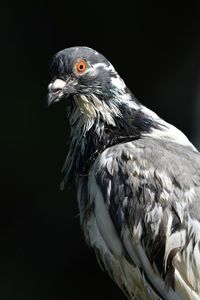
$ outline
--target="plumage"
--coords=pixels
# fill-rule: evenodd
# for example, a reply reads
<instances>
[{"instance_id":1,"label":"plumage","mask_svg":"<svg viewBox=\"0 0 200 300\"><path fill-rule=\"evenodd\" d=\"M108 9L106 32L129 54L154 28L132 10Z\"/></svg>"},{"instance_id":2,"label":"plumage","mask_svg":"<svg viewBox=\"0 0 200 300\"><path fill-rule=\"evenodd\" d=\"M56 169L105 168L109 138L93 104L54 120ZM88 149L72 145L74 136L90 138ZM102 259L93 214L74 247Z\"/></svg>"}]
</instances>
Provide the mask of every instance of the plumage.
<instances>
[{"instance_id":1,"label":"plumage","mask_svg":"<svg viewBox=\"0 0 200 300\"><path fill-rule=\"evenodd\" d=\"M65 175L61 188L72 180L76 181L81 224L87 244L92 247L100 265L105 268L111 277L130 299L136 299L195 300L200 299L200 157L199 153L183 133L173 126L160 118L153 112L138 102L108 60L96 51L86 47L74 47L63 50L54 56L51 68L52 82L49 86L49 104L65 98L71 130L69 150L63 169ZM78 74L76 69L76 62L82 60L88 65L85 71Z\"/></svg>"}]
</instances>

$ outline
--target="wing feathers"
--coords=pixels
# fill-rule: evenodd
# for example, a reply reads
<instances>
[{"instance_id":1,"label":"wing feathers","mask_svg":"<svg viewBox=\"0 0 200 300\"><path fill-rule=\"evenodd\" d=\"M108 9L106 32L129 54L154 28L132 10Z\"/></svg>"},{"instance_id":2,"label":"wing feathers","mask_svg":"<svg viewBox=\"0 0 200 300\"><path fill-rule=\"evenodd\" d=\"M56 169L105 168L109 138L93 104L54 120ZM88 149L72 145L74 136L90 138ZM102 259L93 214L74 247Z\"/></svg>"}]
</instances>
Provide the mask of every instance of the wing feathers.
<instances>
[{"instance_id":1,"label":"wing feathers","mask_svg":"<svg viewBox=\"0 0 200 300\"><path fill-rule=\"evenodd\" d=\"M146 278L142 286L148 286L148 295L152 294L155 300L155 290L157 299L179 300L184 299L199 299L200 291L200 185L200 155L182 146L171 143L166 145L159 141L144 139L112 147L104 151L94 165L88 185L90 198L93 197L96 221L101 235L111 253L128 260L126 254L131 258L132 269L124 270L125 274L137 269L140 275L141 282ZM135 288L134 284L129 290ZM138 282L138 275L132 274L137 277ZM139 297L135 299L145 299Z\"/></svg>"}]
</instances>

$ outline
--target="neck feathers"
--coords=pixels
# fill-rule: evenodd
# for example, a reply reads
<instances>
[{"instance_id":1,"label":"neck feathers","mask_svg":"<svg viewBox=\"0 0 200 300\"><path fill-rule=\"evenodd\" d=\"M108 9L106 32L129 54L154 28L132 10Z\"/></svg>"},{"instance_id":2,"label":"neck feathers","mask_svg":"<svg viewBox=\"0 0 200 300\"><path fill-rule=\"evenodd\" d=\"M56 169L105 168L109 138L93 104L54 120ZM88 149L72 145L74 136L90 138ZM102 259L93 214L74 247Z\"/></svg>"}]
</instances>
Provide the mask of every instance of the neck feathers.
<instances>
[{"instance_id":1,"label":"neck feathers","mask_svg":"<svg viewBox=\"0 0 200 300\"><path fill-rule=\"evenodd\" d=\"M112 81L119 88L112 89L112 93L109 91L108 99L102 99L101 95L96 95L92 94L75 96L74 100L68 110L68 115L71 128L70 147L63 169L66 173L61 189L66 182L74 179L78 175L87 175L91 166L99 153L111 146L129 141L133 141L142 137L149 136L153 138L159 138L178 143L196 150L183 133L175 127L158 117L155 113L143 106L138 102L120 79L117 78Z\"/></svg>"}]
</instances>

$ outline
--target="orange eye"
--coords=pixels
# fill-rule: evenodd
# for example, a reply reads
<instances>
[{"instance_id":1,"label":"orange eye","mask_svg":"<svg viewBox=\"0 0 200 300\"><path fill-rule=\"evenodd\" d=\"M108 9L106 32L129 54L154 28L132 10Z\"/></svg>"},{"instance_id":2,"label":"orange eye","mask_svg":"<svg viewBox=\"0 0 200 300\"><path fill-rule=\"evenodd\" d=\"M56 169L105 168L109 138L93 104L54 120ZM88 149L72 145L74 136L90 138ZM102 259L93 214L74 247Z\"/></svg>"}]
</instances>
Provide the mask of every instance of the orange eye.
<instances>
[{"instance_id":1,"label":"orange eye","mask_svg":"<svg viewBox=\"0 0 200 300\"><path fill-rule=\"evenodd\" d=\"M76 63L75 67L77 72L80 73L86 72L85 71L87 68L87 64L85 60L80 60L80 61Z\"/></svg>"}]
</instances>

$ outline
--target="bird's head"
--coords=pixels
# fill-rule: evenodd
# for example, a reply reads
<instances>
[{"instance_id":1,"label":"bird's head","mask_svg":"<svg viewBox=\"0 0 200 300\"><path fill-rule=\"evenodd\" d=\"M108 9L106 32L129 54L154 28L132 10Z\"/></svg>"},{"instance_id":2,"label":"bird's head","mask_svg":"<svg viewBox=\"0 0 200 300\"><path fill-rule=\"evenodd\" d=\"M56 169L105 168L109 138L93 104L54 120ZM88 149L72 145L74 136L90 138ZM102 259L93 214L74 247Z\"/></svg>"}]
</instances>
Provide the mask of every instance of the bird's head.
<instances>
[{"instance_id":1,"label":"bird's head","mask_svg":"<svg viewBox=\"0 0 200 300\"><path fill-rule=\"evenodd\" d=\"M48 103L49 105L62 99L66 99L70 96L73 96L77 105L81 107L82 111L94 115L94 111L100 110L103 102L104 108L112 105L110 99L116 98L119 101L129 96L128 90L124 82L120 77L110 62L102 55L93 49L86 47L71 47L58 52L53 58L50 68L50 72L52 80L48 87ZM69 98L66 102L70 103ZM116 102L114 105L117 106Z\"/></svg>"},{"instance_id":2,"label":"bird's head","mask_svg":"<svg viewBox=\"0 0 200 300\"><path fill-rule=\"evenodd\" d=\"M52 77L52 81L49 85L49 92L48 103L50 104L58 101L64 98L68 98L69 96L80 95L84 95L86 96L92 94L101 95L109 92L110 85L112 84L113 78L117 78L117 74L114 68L108 60L102 55L96 51L90 48L86 47L72 47L63 50L57 53L53 58L50 68L50 73Z\"/></svg>"}]
</instances>

